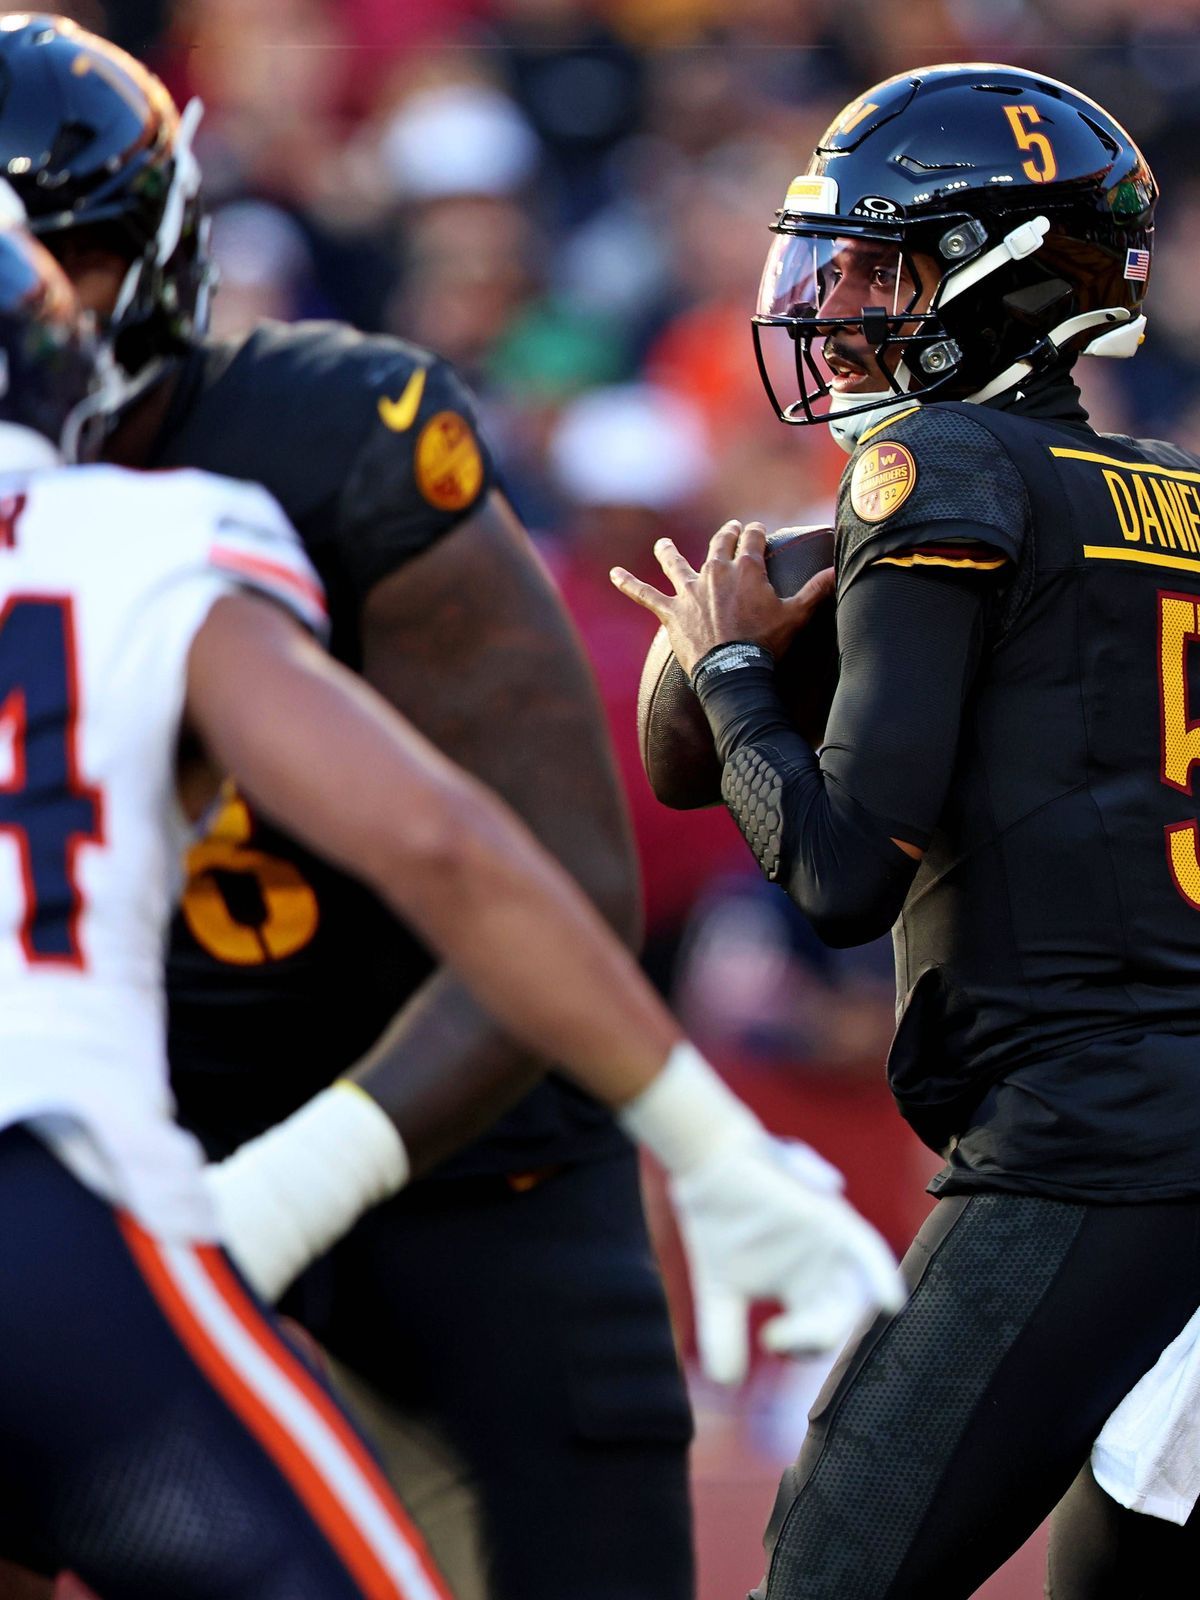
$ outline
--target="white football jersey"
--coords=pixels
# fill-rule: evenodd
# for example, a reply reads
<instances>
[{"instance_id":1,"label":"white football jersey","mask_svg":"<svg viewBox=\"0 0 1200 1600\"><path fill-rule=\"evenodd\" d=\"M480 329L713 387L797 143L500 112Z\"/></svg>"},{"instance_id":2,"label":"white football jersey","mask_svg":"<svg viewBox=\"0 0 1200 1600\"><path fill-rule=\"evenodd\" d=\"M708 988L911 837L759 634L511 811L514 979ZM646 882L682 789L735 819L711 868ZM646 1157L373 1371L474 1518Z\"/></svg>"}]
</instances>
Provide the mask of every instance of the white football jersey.
<instances>
[{"instance_id":1,"label":"white football jersey","mask_svg":"<svg viewBox=\"0 0 1200 1600\"><path fill-rule=\"evenodd\" d=\"M313 629L324 626L323 592L296 536L276 502L262 489L196 472L138 473L96 465L0 475L0 1127L30 1121L82 1178L163 1237L214 1238L197 1145L173 1124L165 1051L164 944L187 827L176 797L175 776L188 651L215 599L246 586L267 593Z\"/></svg>"}]
</instances>

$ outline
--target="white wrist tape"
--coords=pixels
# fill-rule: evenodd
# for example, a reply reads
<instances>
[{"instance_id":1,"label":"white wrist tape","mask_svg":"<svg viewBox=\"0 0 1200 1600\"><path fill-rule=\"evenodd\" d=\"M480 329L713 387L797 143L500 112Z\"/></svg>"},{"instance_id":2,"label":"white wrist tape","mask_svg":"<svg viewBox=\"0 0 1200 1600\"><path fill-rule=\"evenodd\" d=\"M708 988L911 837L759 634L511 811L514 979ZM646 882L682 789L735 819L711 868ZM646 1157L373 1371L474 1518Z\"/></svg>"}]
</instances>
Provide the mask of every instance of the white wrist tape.
<instances>
[{"instance_id":1,"label":"white wrist tape","mask_svg":"<svg viewBox=\"0 0 1200 1600\"><path fill-rule=\"evenodd\" d=\"M275 1299L300 1271L328 1250L367 1209L402 1188L411 1170L403 1140L379 1105L357 1085L345 1080L322 1092L280 1124L241 1148L229 1160L208 1169L209 1187L217 1207L223 1241L247 1278L267 1299Z\"/></svg>"},{"instance_id":2,"label":"white wrist tape","mask_svg":"<svg viewBox=\"0 0 1200 1600\"><path fill-rule=\"evenodd\" d=\"M645 1090L618 1110L618 1118L628 1135L645 1146L673 1176L679 1176L696 1167L719 1150L754 1141L765 1134L760 1122L691 1044L685 1040L674 1047L660 1073Z\"/></svg>"}]
</instances>

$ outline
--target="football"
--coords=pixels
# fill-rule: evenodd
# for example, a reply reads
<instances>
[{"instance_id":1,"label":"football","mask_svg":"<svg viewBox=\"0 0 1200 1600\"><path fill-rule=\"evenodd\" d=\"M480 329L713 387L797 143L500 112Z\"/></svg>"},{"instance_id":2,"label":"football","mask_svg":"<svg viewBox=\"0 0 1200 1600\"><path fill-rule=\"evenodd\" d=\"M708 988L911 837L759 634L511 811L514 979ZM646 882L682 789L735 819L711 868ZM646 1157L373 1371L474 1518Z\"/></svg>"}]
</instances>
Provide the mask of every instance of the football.
<instances>
[{"instance_id":1,"label":"football","mask_svg":"<svg viewBox=\"0 0 1200 1600\"><path fill-rule=\"evenodd\" d=\"M708 724L700 705L669 646L665 629L660 628L651 644L641 675L638 699L639 747L644 768L656 798L676 810L696 809L721 803L721 770ZM798 731L816 747L822 740L839 671L833 601L822 606L796 636L777 666L779 692ZM828 527L784 528L768 536L766 559L768 576L778 594L789 597L820 571L833 564L833 530Z\"/></svg>"}]
</instances>

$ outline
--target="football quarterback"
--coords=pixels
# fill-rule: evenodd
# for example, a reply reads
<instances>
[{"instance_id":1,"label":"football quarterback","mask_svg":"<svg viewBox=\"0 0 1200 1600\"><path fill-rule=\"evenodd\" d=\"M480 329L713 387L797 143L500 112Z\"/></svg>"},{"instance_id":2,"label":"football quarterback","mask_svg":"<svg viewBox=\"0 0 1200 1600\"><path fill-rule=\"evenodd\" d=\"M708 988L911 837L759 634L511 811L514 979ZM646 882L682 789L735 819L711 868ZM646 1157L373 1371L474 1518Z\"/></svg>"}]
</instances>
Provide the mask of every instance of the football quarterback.
<instances>
[{"instance_id":1,"label":"football quarterback","mask_svg":"<svg viewBox=\"0 0 1200 1600\"><path fill-rule=\"evenodd\" d=\"M769 1532L765 1600L876 1600L972 1594L1080 1478L1053 1540L1054 1600L1173 1591L1152 1563L1173 1560L1187 1531L1137 1517L1138 1577L1114 1580L1096 1549L1128 1513L1096 1502L1088 1455L1114 1405L1184 1327L1200 1299L1200 836L1193 782L1200 591L1200 460L1170 444L1095 433L1071 376L1079 355L1132 357L1143 338L1157 186L1133 139L1104 109L1064 84L1025 70L978 63L915 69L866 90L834 120L777 214L753 322L761 374L779 417L795 425L829 424L850 455L838 496L834 574L841 675L819 754L790 726L774 684L774 656L800 622L765 581L762 527L729 523L697 574L670 544L659 551L672 596L615 571L616 584L662 619L705 707L723 763L723 794L766 876L784 887L829 943L855 944L894 928L899 1018L887 1070L901 1113L946 1163L929 1187L938 1201L904 1262L913 1297L897 1315L876 1320L844 1353L815 1409L799 1460L785 1475Z\"/></svg>"}]
</instances>

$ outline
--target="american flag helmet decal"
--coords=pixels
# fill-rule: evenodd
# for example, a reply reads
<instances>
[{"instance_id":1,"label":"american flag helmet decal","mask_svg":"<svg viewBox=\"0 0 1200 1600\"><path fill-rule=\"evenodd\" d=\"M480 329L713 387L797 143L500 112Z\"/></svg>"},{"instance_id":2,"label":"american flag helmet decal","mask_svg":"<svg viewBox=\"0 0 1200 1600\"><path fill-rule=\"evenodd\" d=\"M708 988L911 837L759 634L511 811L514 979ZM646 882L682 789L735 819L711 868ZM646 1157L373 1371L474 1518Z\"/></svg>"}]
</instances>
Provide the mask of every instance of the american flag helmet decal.
<instances>
[{"instance_id":1,"label":"american flag helmet decal","mask_svg":"<svg viewBox=\"0 0 1200 1600\"><path fill-rule=\"evenodd\" d=\"M1147 282L1150 264L1150 250L1129 248L1126 253L1124 277L1127 281Z\"/></svg>"}]
</instances>

